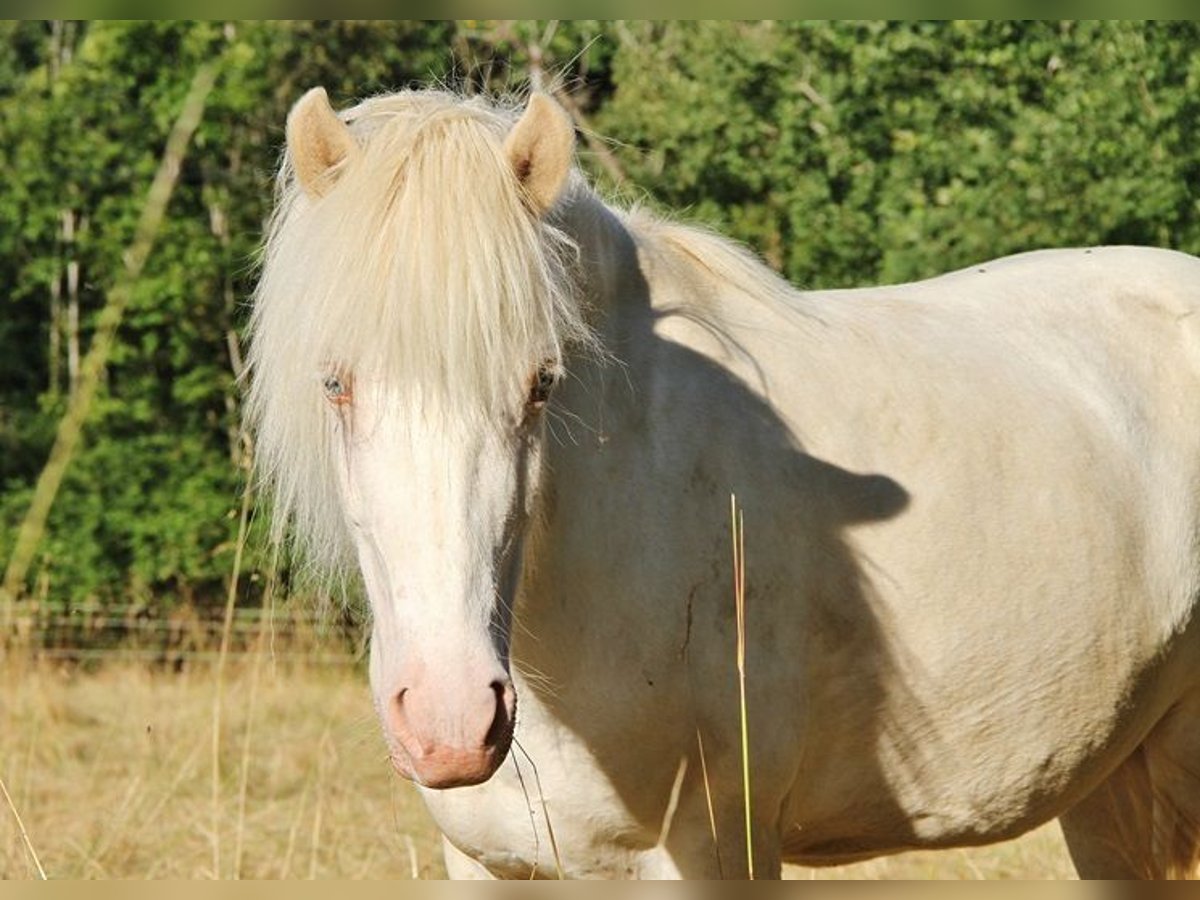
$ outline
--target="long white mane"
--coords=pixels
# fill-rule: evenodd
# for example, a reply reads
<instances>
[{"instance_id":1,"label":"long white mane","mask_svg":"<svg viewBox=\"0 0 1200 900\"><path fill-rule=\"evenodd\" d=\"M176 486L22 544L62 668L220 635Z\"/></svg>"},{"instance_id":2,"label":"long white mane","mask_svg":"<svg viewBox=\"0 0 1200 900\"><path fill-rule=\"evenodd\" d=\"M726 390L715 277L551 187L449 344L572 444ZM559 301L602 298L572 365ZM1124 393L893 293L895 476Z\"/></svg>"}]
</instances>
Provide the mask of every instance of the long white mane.
<instances>
[{"instance_id":1,"label":"long white mane","mask_svg":"<svg viewBox=\"0 0 1200 900\"><path fill-rule=\"evenodd\" d=\"M588 335L572 285L573 243L546 221L529 214L502 146L516 116L515 109L443 92L409 91L371 99L342 114L363 153L337 175L336 188L317 200L300 189L286 155L279 175L276 211L269 228L251 322L249 416L257 435L257 468L274 500L274 523L279 535L290 524L307 557L321 569L342 562L346 543L322 382L331 373L344 378L364 367L381 374L396 402L419 402L465 422L489 416L518 392L532 367Z\"/></svg>"}]
</instances>

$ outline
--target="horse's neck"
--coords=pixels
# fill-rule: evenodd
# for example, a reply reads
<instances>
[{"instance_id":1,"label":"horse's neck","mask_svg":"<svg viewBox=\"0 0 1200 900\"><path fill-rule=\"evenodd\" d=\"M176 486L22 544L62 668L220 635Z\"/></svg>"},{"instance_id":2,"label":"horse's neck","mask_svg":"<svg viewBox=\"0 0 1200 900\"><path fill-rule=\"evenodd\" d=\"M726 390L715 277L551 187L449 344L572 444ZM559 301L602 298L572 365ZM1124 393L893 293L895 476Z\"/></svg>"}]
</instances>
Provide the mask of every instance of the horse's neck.
<instances>
[{"instance_id":1,"label":"horse's neck","mask_svg":"<svg viewBox=\"0 0 1200 900\"><path fill-rule=\"evenodd\" d=\"M656 220L653 216L613 211L587 188L580 185L564 205L560 223L580 249L583 278L583 301L592 326L600 325L599 333L621 329L621 318L629 317L640 325L645 316L664 315L667 309L704 323L714 334L735 327L731 321L747 322L747 297L754 299L753 309L785 317L802 337L806 317L817 311L813 299L798 292L758 258L727 240L705 230ZM810 316L813 322L824 318L824 314ZM728 316L731 303L737 314Z\"/></svg>"},{"instance_id":2,"label":"horse's neck","mask_svg":"<svg viewBox=\"0 0 1200 900\"><path fill-rule=\"evenodd\" d=\"M636 299L645 304L644 286L640 286L636 243L622 218L598 198L588 187L579 186L564 206L561 216L561 226L577 244L580 250L582 301L586 304L590 316L601 319L619 315L621 303Z\"/></svg>"}]
</instances>

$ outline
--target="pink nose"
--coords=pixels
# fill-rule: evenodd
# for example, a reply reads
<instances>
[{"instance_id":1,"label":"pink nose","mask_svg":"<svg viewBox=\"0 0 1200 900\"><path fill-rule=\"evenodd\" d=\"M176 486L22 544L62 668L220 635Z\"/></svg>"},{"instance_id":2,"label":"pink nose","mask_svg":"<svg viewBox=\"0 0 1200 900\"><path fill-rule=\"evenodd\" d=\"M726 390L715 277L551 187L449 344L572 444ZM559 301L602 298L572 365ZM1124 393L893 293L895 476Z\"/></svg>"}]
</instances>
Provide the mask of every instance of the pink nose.
<instances>
[{"instance_id":1,"label":"pink nose","mask_svg":"<svg viewBox=\"0 0 1200 900\"><path fill-rule=\"evenodd\" d=\"M516 696L510 680L494 681L486 688L469 692L437 690L437 685L417 685L400 690L386 710L385 723L396 751L392 755L393 764L400 774L426 787L439 789L479 784L491 777L505 759L511 743L515 718Z\"/></svg>"}]
</instances>

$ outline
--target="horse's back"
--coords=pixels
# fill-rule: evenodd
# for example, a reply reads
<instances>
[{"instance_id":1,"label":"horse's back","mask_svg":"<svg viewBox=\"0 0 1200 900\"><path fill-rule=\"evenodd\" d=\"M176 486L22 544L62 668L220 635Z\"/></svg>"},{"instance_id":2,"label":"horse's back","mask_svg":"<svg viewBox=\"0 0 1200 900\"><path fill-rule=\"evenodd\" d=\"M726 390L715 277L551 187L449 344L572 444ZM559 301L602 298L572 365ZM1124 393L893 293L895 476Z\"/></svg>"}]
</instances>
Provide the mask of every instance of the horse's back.
<instances>
[{"instance_id":1,"label":"horse's back","mask_svg":"<svg viewBox=\"0 0 1200 900\"><path fill-rule=\"evenodd\" d=\"M888 480L907 499L894 512L856 522L850 515L810 527L811 535L755 538L784 556L806 540L827 548L836 542L846 563L810 562L791 584L813 610L805 622L822 634L804 638L811 742L834 749L829 755L808 751L791 803L803 826L792 853L810 861L856 853L872 823L839 823L838 810L857 806L846 784L885 785L897 804L890 812L876 804L880 833L903 821L914 845L983 840L1015 833L1061 810L1068 797L1104 776L1200 678L1200 636L1194 623L1200 572L1200 260L1176 253L1131 247L1025 253L908 285L802 295L791 355L780 354L778 331L759 341L769 397L805 455L858 477ZM776 521L813 522L795 508L814 499L780 493ZM851 748L869 734L880 752L856 757ZM860 844L840 845L837 831L844 826Z\"/></svg>"},{"instance_id":2,"label":"horse's back","mask_svg":"<svg viewBox=\"0 0 1200 900\"><path fill-rule=\"evenodd\" d=\"M809 435L836 434L835 442L857 445L863 454L910 450L927 454L920 438L993 441L1003 434L1014 440L1027 428L1032 446L1072 437L1108 443L1113 457L1134 456L1151 465L1148 454L1181 471L1200 467L1200 259L1172 251L1130 247L1036 251L1003 258L923 281L895 286L804 294L801 308L829 325L797 335L806 348L787 362L776 362L774 377L796 390L778 395L781 409ZM849 426L857 436L872 426L855 415L882 411L881 397L912 427L860 441L839 430ZM849 405L813 403L805 381L822 393L831 389L824 379L846 384L836 394ZM816 359L816 365L795 364L798 358Z\"/></svg>"}]
</instances>

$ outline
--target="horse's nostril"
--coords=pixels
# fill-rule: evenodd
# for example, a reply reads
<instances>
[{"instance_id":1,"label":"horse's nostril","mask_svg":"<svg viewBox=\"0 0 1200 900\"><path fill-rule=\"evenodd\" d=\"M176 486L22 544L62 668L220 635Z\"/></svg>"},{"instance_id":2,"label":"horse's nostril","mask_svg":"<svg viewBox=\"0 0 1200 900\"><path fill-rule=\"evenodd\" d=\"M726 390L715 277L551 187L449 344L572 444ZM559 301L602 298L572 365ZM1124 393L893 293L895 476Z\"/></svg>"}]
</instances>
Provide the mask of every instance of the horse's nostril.
<instances>
[{"instance_id":1,"label":"horse's nostril","mask_svg":"<svg viewBox=\"0 0 1200 900\"><path fill-rule=\"evenodd\" d=\"M390 708L386 711L385 720L392 735L399 740L408 753L420 752L420 743L412 732L409 720L409 712L405 707L407 688L403 688L394 695L390 702Z\"/></svg>"},{"instance_id":2,"label":"horse's nostril","mask_svg":"<svg viewBox=\"0 0 1200 900\"><path fill-rule=\"evenodd\" d=\"M515 694L511 681L497 679L490 684L495 698L495 709L493 721L485 737L485 747L499 747L502 752L506 750L512 737L515 718Z\"/></svg>"}]
</instances>

